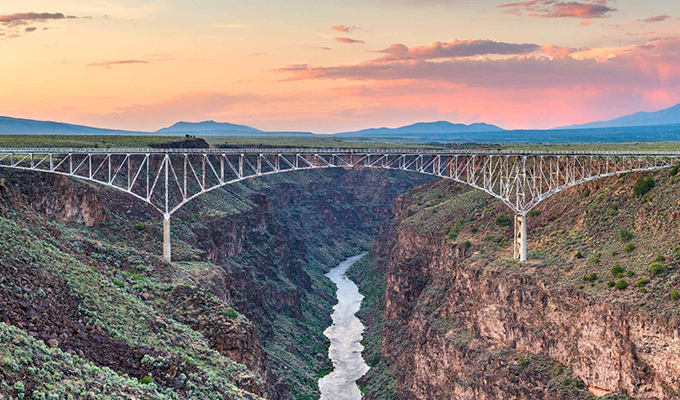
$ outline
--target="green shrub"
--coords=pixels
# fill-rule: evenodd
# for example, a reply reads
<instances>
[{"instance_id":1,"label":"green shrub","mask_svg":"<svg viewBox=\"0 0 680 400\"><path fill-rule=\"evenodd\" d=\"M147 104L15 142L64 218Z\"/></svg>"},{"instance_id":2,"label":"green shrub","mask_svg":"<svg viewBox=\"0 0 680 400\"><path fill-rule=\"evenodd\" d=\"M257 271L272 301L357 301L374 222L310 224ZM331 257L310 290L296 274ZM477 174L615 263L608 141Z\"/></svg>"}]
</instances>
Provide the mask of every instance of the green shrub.
<instances>
[{"instance_id":1,"label":"green shrub","mask_svg":"<svg viewBox=\"0 0 680 400\"><path fill-rule=\"evenodd\" d=\"M619 279L621 280L617 281L615 285L618 290L625 290L628 286L628 284L626 280L624 279Z\"/></svg>"},{"instance_id":2,"label":"green shrub","mask_svg":"<svg viewBox=\"0 0 680 400\"><path fill-rule=\"evenodd\" d=\"M665 256L659 254L655 256L654 262L662 262L666 261L666 260Z\"/></svg>"},{"instance_id":3,"label":"green shrub","mask_svg":"<svg viewBox=\"0 0 680 400\"><path fill-rule=\"evenodd\" d=\"M635 245L633 243L629 243L625 246L624 250L629 253L632 253L635 249Z\"/></svg>"},{"instance_id":4,"label":"green shrub","mask_svg":"<svg viewBox=\"0 0 680 400\"><path fill-rule=\"evenodd\" d=\"M633 195L636 197L641 197L648 193L656 184L655 180L651 177L646 178L640 177L636 182L633 191Z\"/></svg>"},{"instance_id":5,"label":"green shrub","mask_svg":"<svg viewBox=\"0 0 680 400\"><path fill-rule=\"evenodd\" d=\"M39 288L36 292L36 293L40 298L44 298L46 295L45 291L41 288Z\"/></svg>"},{"instance_id":6,"label":"green shrub","mask_svg":"<svg viewBox=\"0 0 680 400\"><path fill-rule=\"evenodd\" d=\"M680 166L676 165L671 169L670 174L672 176L676 176L680 170Z\"/></svg>"},{"instance_id":7,"label":"green shrub","mask_svg":"<svg viewBox=\"0 0 680 400\"><path fill-rule=\"evenodd\" d=\"M140 222L135 225L135 229L138 231L143 231L145 229L145 225L141 222Z\"/></svg>"},{"instance_id":8,"label":"green shrub","mask_svg":"<svg viewBox=\"0 0 680 400\"><path fill-rule=\"evenodd\" d=\"M676 253L676 257L680 258L680 247L676 247L674 250Z\"/></svg>"},{"instance_id":9,"label":"green shrub","mask_svg":"<svg viewBox=\"0 0 680 400\"><path fill-rule=\"evenodd\" d=\"M649 282L650 281L646 278L641 278L635 282L635 285L640 288L644 288Z\"/></svg>"},{"instance_id":10,"label":"green shrub","mask_svg":"<svg viewBox=\"0 0 680 400\"><path fill-rule=\"evenodd\" d=\"M584 276L584 280L588 282L593 282L597 280L597 273L593 272L594 273L587 274Z\"/></svg>"},{"instance_id":11,"label":"green shrub","mask_svg":"<svg viewBox=\"0 0 680 400\"><path fill-rule=\"evenodd\" d=\"M470 248L472 245L472 243L468 240L467 239L464 243L464 245L466 248Z\"/></svg>"},{"instance_id":12,"label":"green shrub","mask_svg":"<svg viewBox=\"0 0 680 400\"><path fill-rule=\"evenodd\" d=\"M239 314L238 313L234 308L230 307L228 307L225 313L226 316L231 319L235 319L238 318Z\"/></svg>"},{"instance_id":13,"label":"green shrub","mask_svg":"<svg viewBox=\"0 0 680 400\"><path fill-rule=\"evenodd\" d=\"M634 235L633 234L633 233L626 229L621 229L619 233L620 239L623 241L628 241L632 239Z\"/></svg>"},{"instance_id":14,"label":"green shrub","mask_svg":"<svg viewBox=\"0 0 680 400\"><path fill-rule=\"evenodd\" d=\"M593 264L599 264L601 261L601 253L599 252L592 256L591 260Z\"/></svg>"},{"instance_id":15,"label":"green shrub","mask_svg":"<svg viewBox=\"0 0 680 400\"><path fill-rule=\"evenodd\" d=\"M495 222L498 226L505 227L510 227L512 226L513 218L505 214L501 214L496 217Z\"/></svg>"},{"instance_id":16,"label":"green shrub","mask_svg":"<svg viewBox=\"0 0 680 400\"><path fill-rule=\"evenodd\" d=\"M663 274L665 271L664 265L658 262L655 262L650 265L650 271L654 276Z\"/></svg>"},{"instance_id":17,"label":"green shrub","mask_svg":"<svg viewBox=\"0 0 680 400\"><path fill-rule=\"evenodd\" d=\"M619 264L615 264L611 269L611 272L613 276L620 278L623 276L623 271L624 271L623 267Z\"/></svg>"},{"instance_id":18,"label":"green shrub","mask_svg":"<svg viewBox=\"0 0 680 400\"><path fill-rule=\"evenodd\" d=\"M575 258L579 259L583 259L584 257L581 251L577 251L575 255Z\"/></svg>"},{"instance_id":19,"label":"green shrub","mask_svg":"<svg viewBox=\"0 0 680 400\"><path fill-rule=\"evenodd\" d=\"M564 367L559 363L555 363L553 373L556 377L557 376L561 375L564 371Z\"/></svg>"},{"instance_id":20,"label":"green shrub","mask_svg":"<svg viewBox=\"0 0 680 400\"><path fill-rule=\"evenodd\" d=\"M541 215L542 213L542 211L540 210L530 210L527 214L528 217L536 217Z\"/></svg>"},{"instance_id":21,"label":"green shrub","mask_svg":"<svg viewBox=\"0 0 680 400\"><path fill-rule=\"evenodd\" d=\"M625 274L627 277L631 277L635 276L635 272L631 270L627 270Z\"/></svg>"},{"instance_id":22,"label":"green shrub","mask_svg":"<svg viewBox=\"0 0 680 400\"><path fill-rule=\"evenodd\" d=\"M677 301L679 298L680 300L680 292L676 289L675 289L671 292L670 297L672 301Z\"/></svg>"},{"instance_id":23,"label":"green shrub","mask_svg":"<svg viewBox=\"0 0 680 400\"><path fill-rule=\"evenodd\" d=\"M147 385L153 383L153 380L151 376L147 375L138 380L142 384L143 384Z\"/></svg>"},{"instance_id":24,"label":"green shrub","mask_svg":"<svg viewBox=\"0 0 680 400\"><path fill-rule=\"evenodd\" d=\"M113 283L115 286L122 287L124 286L124 282L119 280L113 280Z\"/></svg>"},{"instance_id":25,"label":"green shrub","mask_svg":"<svg viewBox=\"0 0 680 400\"><path fill-rule=\"evenodd\" d=\"M529 365L529 361L523 356L520 356L518 360L518 365L521 370L523 370Z\"/></svg>"},{"instance_id":26,"label":"green shrub","mask_svg":"<svg viewBox=\"0 0 680 400\"><path fill-rule=\"evenodd\" d=\"M614 287L616 284L617 283L612 280L611 280L607 282L607 285L610 287Z\"/></svg>"}]
</instances>

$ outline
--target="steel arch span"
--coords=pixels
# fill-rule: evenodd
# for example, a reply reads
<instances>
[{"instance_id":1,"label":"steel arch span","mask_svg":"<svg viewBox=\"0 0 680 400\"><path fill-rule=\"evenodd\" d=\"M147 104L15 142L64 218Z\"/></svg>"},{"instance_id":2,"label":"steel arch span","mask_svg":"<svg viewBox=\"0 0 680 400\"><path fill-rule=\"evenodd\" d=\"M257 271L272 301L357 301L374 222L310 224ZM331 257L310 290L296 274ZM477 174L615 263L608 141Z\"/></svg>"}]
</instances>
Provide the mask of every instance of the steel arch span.
<instances>
[{"instance_id":1,"label":"steel arch span","mask_svg":"<svg viewBox=\"0 0 680 400\"><path fill-rule=\"evenodd\" d=\"M658 170L680 165L680 152L554 152L448 150L261 148L242 148L238 149L0 149L0 167L59 174L94 182L129 194L150 205L164 216L164 256L169 262L171 258L170 235L170 217L182 206L201 195L221 187L248 179L277 173L324 168L371 168L410 171L455 181L483 191L503 202L515 213L514 256L522 261L527 259L526 230L526 213L542 201L559 192L582 183L623 173Z\"/></svg>"}]
</instances>

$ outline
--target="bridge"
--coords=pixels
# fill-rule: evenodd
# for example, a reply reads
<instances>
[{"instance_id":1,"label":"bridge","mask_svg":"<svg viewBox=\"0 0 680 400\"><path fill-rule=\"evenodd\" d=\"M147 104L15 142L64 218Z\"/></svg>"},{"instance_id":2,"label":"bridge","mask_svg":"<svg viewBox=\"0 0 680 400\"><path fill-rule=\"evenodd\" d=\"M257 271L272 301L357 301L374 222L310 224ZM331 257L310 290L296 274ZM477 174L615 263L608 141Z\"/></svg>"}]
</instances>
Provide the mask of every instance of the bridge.
<instances>
[{"instance_id":1,"label":"bridge","mask_svg":"<svg viewBox=\"0 0 680 400\"><path fill-rule=\"evenodd\" d=\"M640 171L653 171L680 165L680 152L626 152L526 151L371 149L254 148L224 149L97 149L35 148L31 149L0 149L0 167L58 174L94 182L126 193L151 206L163 216L163 256L167 261L171 261L170 219L172 215L193 199L221 187L248 179L277 173L326 168L371 168L410 171L455 181L483 191L498 199L512 210L515 216L514 243L514 258L527 261L527 212L552 195L585 182L614 175Z\"/></svg>"}]
</instances>

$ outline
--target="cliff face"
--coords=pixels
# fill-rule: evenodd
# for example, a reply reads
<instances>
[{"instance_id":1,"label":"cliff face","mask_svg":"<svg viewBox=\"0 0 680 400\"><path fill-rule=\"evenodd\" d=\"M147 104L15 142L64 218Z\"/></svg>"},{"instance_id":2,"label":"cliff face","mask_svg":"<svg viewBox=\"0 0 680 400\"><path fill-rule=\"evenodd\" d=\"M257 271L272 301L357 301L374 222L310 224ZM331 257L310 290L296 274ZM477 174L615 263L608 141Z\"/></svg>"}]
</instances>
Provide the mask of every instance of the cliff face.
<instances>
[{"instance_id":1,"label":"cliff face","mask_svg":"<svg viewBox=\"0 0 680 400\"><path fill-rule=\"evenodd\" d=\"M366 356L375 368L362 380L368 399L388 398L405 399L550 399L585 398L610 392L646 399L669 399L677 397L680 386L680 327L676 298L670 295L680 284L677 273L680 253L676 255L680 231L675 209L679 191L676 178L665 172L652 175L658 185L645 197L634 197L631 192L637 176L601 181L553 197L529 218L530 263L520 265L511 260L511 229L500 215L508 211L483 195L443 182L432 183L397 205L395 223L385 228L372 250L370 259L353 271L368 299L368 309L361 312L368 325ZM382 281L371 281L370 276L383 276Z\"/></svg>"},{"instance_id":2,"label":"cliff face","mask_svg":"<svg viewBox=\"0 0 680 400\"><path fill-rule=\"evenodd\" d=\"M393 199L409 187L428 180L418 175L334 170L304 172L266 178L219 190L186 206L172 221L173 263L168 266L158 258L161 248L159 217L148 207L117 192L53 176L2 171L7 180L0 186L3 196L0 207L7 222L34 227L40 242L53 243L65 254L79 259L78 270L67 276L63 270L52 271L49 279L62 284L59 296L71 296L74 285L84 292L64 303L73 305L69 311L58 311L36 300L11 310L0 307L0 319L27 330L35 337L48 341L55 338L54 347L67 352L83 350L84 359L140 379L148 374L172 377L154 382L185 395L186 387L174 382L182 373L207 374L214 367L201 365L196 354L185 353L187 336L220 355L241 365L229 379L244 391L274 399L314 399L317 392L317 373L328 366L326 338L321 334L330 321L330 310L334 301L332 284L322 275L341 258L366 250L383 221L390 216ZM183 332L169 338L161 327L138 326L139 335L151 329L141 351L135 333L122 333L117 319L134 321L137 313L146 313L150 308L155 315L138 317L182 327ZM81 273L98 270L97 282L111 286L110 292L96 293L81 282ZM104 312L116 291L124 291L124 301L141 302L135 306L123 306L105 317ZM78 342L57 339L90 329L90 337ZM174 362L141 363L145 355ZM92 340L112 341L105 347L89 346ZM124 364L129 354L137 354L137 364ZM78 296L83 296L98 305L84 306ZM40 268L30 262L22 274ZM28 275L11 281L33 280ZM77 321L89 321L85 330ZM16 264L16 255L6 256ZM1 293L11 298L11 289ZM49 299L55 292L45 289ZM30 290L42 288L42 282Z\"/></svg>"}]
</instances>

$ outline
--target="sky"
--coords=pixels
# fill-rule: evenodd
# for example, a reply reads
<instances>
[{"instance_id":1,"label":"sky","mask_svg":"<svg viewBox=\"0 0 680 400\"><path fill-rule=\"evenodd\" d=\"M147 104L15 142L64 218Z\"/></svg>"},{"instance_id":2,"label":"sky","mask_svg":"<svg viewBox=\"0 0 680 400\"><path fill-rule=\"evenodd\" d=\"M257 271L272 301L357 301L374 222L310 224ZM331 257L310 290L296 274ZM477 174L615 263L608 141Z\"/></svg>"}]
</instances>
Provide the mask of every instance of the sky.
<instances>
[{"instance_id":1,"label":"sky","mask_svg":"<svg viewBox=\"0 0 680 400\"><path fill-rule=\"evenodd\" d=\"M457 123L487 122L511 129L539 129L609 119L639 111L655 111L680 103L680 0L532 0L514 3L510 0L295 0L2 0L0 8L0 115L135 130L156 130L179 121L213 120L249 125L265 130L327 133L383 126L395 127L416 122L446 120Z\"/></svg>"}]
</instances>

